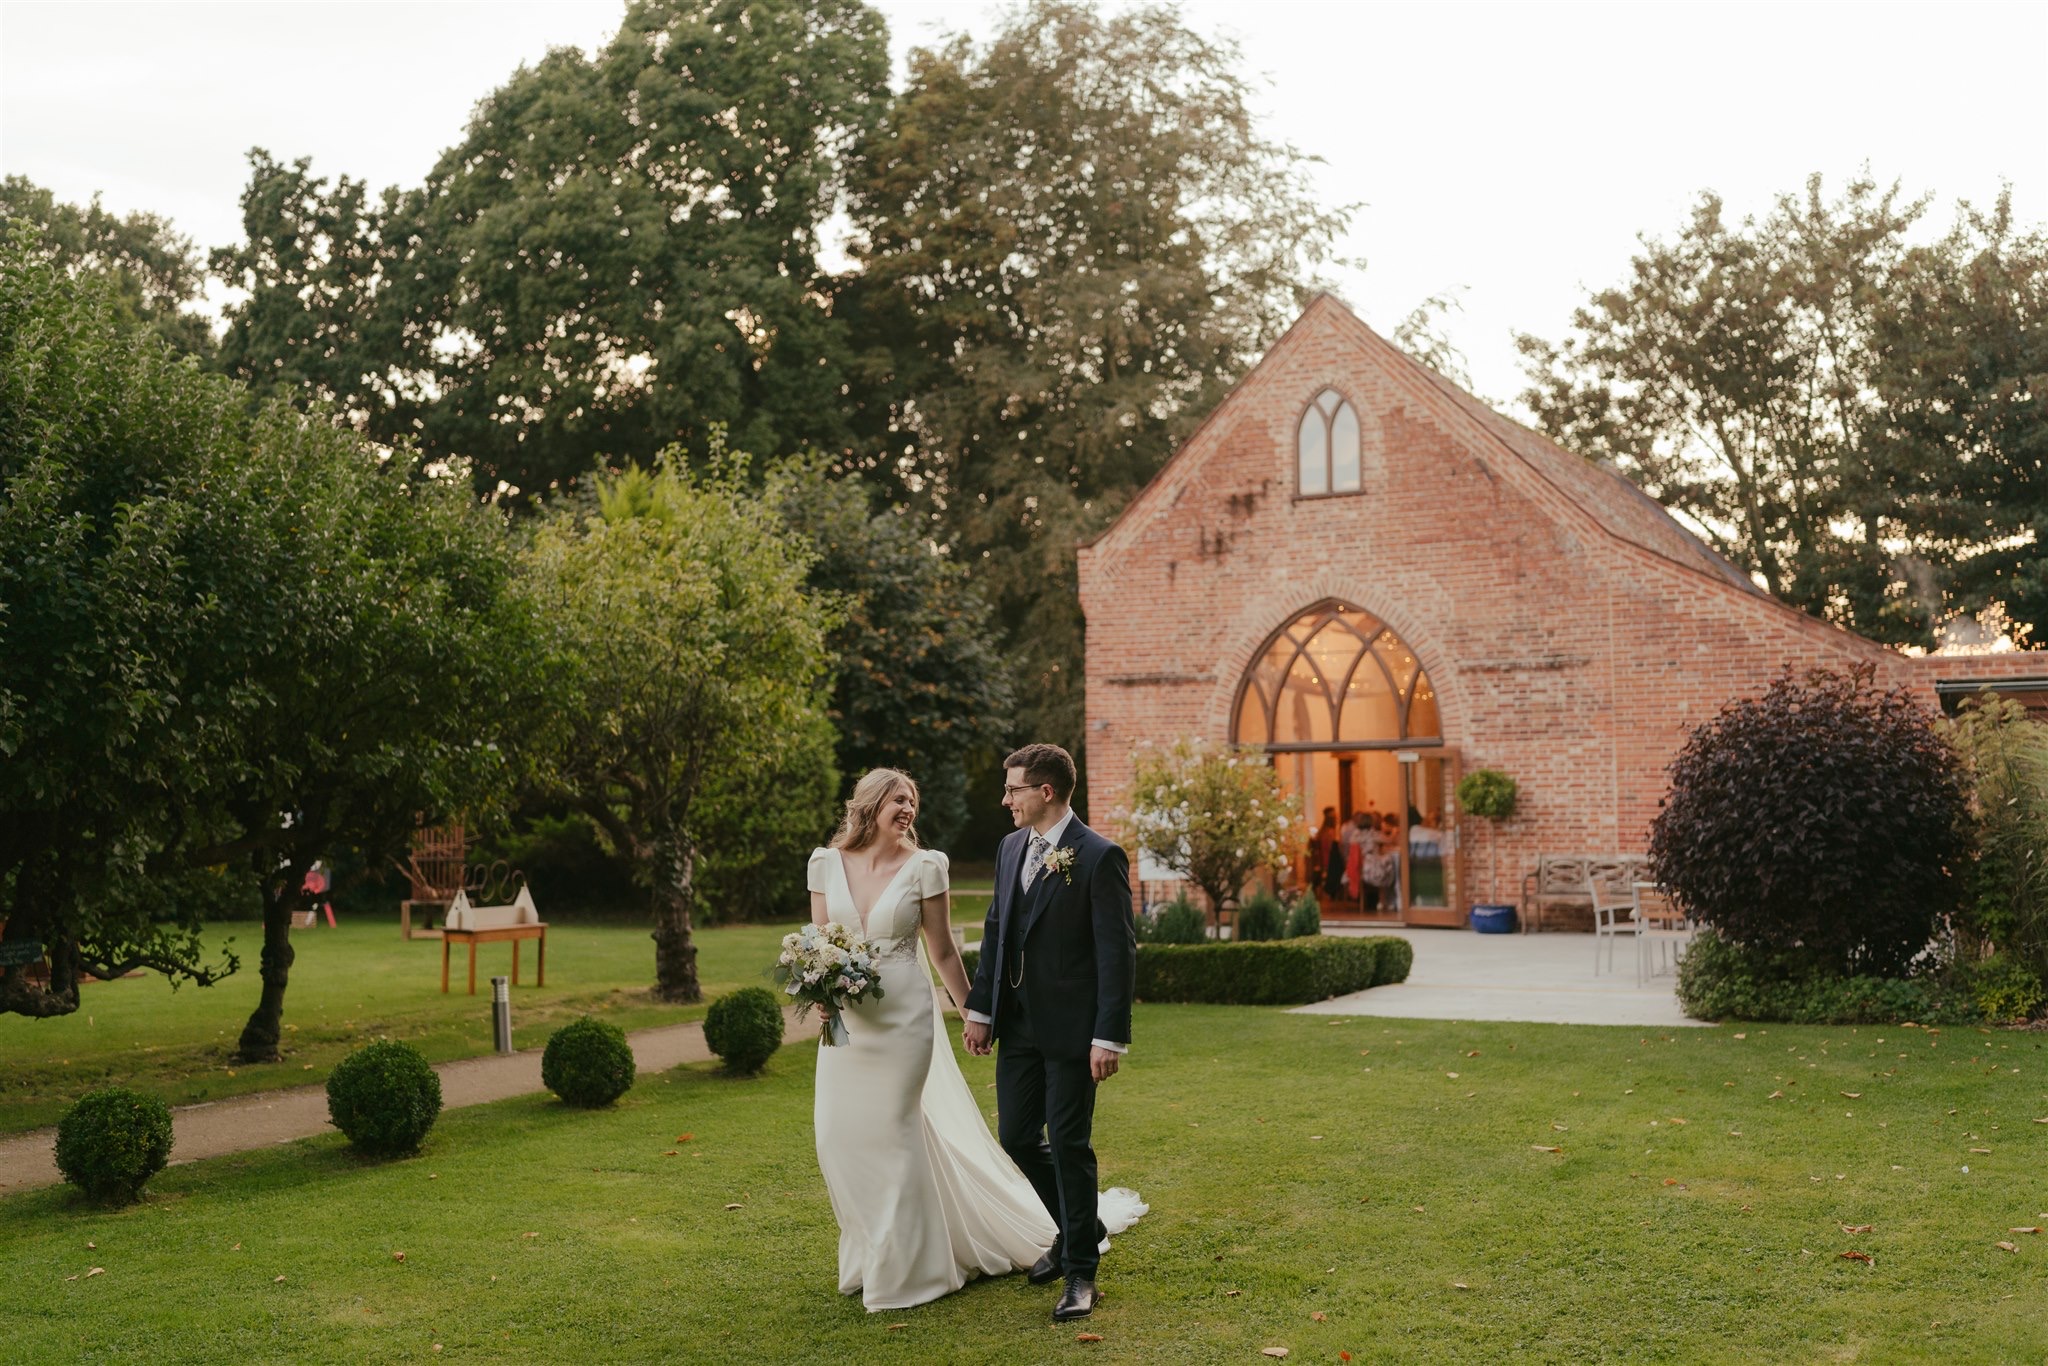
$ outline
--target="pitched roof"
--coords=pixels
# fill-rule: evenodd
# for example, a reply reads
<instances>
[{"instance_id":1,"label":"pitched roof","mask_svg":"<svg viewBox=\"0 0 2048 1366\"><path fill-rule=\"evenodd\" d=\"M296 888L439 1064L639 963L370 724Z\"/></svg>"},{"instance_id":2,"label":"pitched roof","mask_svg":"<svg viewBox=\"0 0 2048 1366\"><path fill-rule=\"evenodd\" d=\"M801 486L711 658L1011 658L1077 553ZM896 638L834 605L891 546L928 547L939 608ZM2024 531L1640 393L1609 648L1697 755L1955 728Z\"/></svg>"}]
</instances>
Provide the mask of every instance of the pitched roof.
<instances>
[{"instance_id":1,"label":"pitched roof","mask_svg":"<svg viewBox=\"0 0 2048 1366\"><path fill-rule=\"evenodd\" d=\"M1116 519L1083 544L1101 544L1160 486L1183 454L1198 444L1202 433L1272 358L1286 349L1318 311L1330 311L1392 365L1429 388L1506 451L1614 537L1775 603L1749 576L1673 518L1669 512L1611 466L1590 462L1511 420L1381 337L1335 295L1320 292L1245 377L1224 396L1147 485L1129 500Z\"/></svg>"}]
</instances>

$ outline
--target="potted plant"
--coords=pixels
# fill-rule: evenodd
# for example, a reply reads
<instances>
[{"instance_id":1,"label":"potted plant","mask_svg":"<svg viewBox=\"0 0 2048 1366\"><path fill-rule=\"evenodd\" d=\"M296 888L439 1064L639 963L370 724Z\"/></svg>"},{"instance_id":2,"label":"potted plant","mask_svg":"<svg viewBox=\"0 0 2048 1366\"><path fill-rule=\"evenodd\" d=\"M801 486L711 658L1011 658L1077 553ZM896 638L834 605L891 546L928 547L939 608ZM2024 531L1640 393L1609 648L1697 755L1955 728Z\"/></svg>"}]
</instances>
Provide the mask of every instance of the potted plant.
<instances>
[{"instance_id":1,"label":"potted plant","mask_svg":"<svg viewBox=\"0 0 2048 1366\"><path fill-rule=\"evenodd\" d=\"M1495 769L1478 769L1464 776L1456 786L1455 796L1461 810L1486 822L1488 827L1489 867L1488 892L1497 896L1498 833L1492 827L1514 814L1519 790L1514 779ZM1470 912L1470 926L1480 933L1507 933L1516 929L1516 911L1512 904L1491 901L1473 903Z\"/></svg>"}]
</instances>

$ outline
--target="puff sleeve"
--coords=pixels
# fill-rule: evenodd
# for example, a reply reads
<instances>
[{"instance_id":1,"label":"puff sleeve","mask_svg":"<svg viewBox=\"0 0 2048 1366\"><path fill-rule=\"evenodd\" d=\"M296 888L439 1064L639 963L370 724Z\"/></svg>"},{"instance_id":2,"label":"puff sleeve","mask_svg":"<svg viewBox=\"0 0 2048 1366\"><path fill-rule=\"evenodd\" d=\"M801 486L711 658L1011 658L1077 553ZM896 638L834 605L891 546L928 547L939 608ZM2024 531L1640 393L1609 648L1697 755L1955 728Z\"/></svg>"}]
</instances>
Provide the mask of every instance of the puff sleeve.
<instances>
[{"instance_id":1,"label":"puff sleeve","mask_svg":"<svg viewBox=\"0 0 2048 1366\"><path fill-rule=\"evenodd\" d=\"M949 871L948 858L944 853L934 850L926 850L921 855L921 863L916 874L920 900L943 896L949 888Z\"/></svg>"},{"instance_id":2,"label":"puff sleeve","mask_svg":"<svg viewBox=\"0 0 2048 1366\"><path fill-rule=\"evenodd\" d=\"M810 857L807 869L807 889L814 893L823 893L827 892L829 872L828 862L832 855L829 849L821 847L815 849Z\"/></svg>"}]
</instances>

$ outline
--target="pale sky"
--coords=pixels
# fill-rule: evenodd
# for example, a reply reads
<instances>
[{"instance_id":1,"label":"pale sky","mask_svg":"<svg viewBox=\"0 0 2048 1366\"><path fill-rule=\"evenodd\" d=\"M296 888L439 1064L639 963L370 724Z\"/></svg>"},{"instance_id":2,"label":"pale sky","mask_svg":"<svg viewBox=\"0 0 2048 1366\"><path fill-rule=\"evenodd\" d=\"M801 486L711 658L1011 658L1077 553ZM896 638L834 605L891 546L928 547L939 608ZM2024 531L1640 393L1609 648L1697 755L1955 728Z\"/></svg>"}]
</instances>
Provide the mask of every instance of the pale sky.
<instances>
[{"instance_id":1,"label":"pale sky","mask_svg":"<svg viewBox=\"0 0 2048 1366\"><path fill-rule=\"evenodd\" d=\"M1324 159L1316 180L1327 203L1362 202L1343 250L1366 264L1336 276L1337 291L1383 332L1425 296L1461 285L1464 311L1447 322L1482 395L1509 400L1523 385L1511 334L1561 335L1588 290L1621 281L1638 232L1671 233L1700 189L1716 189L1738 214L1761 210L1817 170L1838 186L1862 167L1938 198L1932 224L1945 227L1957 197L1986 203L2009 180L2022 222L2048 219L2048 0L1995 3L1318 3L1313 0L1188 0L1179 7L1193 27L1240 38L1249 71L1263 75L1267 133ZM418 183L481 96L555 45L595 46L617 28L617 0L193 3L0 2L0 173L23 174L72 201L100 192L112 210L161 212L205 248L235 240L249 146L382 186ZM1000 6L972 1L881 0L897 58L947 25L985 34Z\"/></svg>"}]
</instances>

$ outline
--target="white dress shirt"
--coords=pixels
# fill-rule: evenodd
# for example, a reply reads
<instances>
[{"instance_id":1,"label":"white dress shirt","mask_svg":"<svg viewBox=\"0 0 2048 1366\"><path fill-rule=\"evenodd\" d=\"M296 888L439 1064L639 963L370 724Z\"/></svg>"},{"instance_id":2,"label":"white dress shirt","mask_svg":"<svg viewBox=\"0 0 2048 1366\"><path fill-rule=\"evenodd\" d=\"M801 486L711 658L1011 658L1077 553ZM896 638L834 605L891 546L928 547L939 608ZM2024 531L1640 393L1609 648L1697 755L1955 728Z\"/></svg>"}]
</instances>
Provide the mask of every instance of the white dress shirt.
<instances>
[{"instance_id":1,"label":"white dress shirt","mask_svg":"<svg viewBox=\"0 0 2048 1366\"><path fill-rule=\"evenodd\" d=\"M1046 842L1048 853L1059 847L1059 840L1073 819L1073 812L1069 807L1058 821L1041 836ZM1121 1054L1128 1051L1128 1045L1100 1039L1092 1039L1091 1045ZM962 1013L966 1019L983 1024L993 1024L989 1017L963 1007ZM1033 887L1038 879L1047 876L1047 871L1041 866L1034 878ZM1025 859L1030 859L1030 848L1027 841ZM985 943L983 949L984 954L992 950Z\"/></svg>"}]
</instances>

